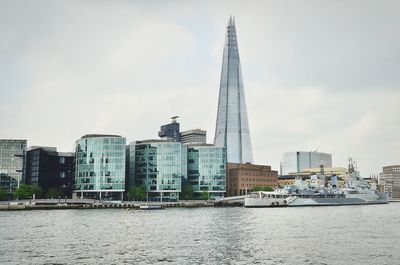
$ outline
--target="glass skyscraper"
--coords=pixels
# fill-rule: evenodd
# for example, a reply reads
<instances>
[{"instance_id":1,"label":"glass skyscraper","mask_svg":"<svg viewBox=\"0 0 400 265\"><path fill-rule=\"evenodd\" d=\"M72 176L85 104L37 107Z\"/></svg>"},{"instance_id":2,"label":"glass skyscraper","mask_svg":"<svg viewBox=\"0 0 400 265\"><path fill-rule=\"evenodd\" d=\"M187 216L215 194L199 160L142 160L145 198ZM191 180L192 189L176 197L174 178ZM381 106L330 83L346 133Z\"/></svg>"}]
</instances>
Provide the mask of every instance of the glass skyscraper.
<instances>
[{"instance_id":1,"label":"glass skyscraper","mask_svg":"<svg viewBox=\"0 0 400 265\"><path fill-rule=\"evenodd\" d=\"M116 135L99 135L94 134L86 135L76 141L75 148L76 159L75 170L75 189L73 193L73 197L90 198L116 200L122 200L125 189L125 164L126 138Z\"/></svg>"},{"instance_id":2,"label":"glass skyscraper","mask_svg":"<svg viewBox=\"0 0 400 265\"><path fill-rule=\"evenodd\" d=\"M4 189L9 193L14 192L18 185L18 183L24 183L25 173L26 156L27 140L16 140L0 139L0 188Z\"/></svg>"},{"instance_id":3,"label":"glass skyscraper","mask_svg":"<svg viewBox=\"0 0 400 265\"><path fill-rule=\"evenodd\" d=\"M146 195L149 200L158 201L177 201L182 188L182 183L185 183L187 178L187 147L178 142L167 141L163 140L145 140L131 143L129 158L130 163L129 170L130 178L129 176L130 187L134 186L145 186L146 190Z\"/></svg>"},{"instance_id":4,"label":"glass skyscraper","mask_svg":"<svg viewBox=\"0 0 400 265\"><path fill-rule=\"evenodd\" d=\"M201 193L207 191L211 198L219 198L224 197L224 193L226 192L226 155L225 148L221 147L216 147L212 145L188 145L188 182L187 184L192 186L194 194L196 198L201 198Z\"/></svg>"},{"instance_id":5,"label":"glass skyscraper","mask_svg":"<svg viewBox=\"0 0 400 265\"><path fill-rule=\"evenodd\" d=\"M226 147L227 157L227 162L240 163L253 162L252 148L251 144L247 113L245 99L239 54L238 49L238 44L236 36L235 19L231 17L228 24L223 54L223 58L220 85L218 109L215 136L214 142L215 146Z\"/></svg>"}]
</instances>

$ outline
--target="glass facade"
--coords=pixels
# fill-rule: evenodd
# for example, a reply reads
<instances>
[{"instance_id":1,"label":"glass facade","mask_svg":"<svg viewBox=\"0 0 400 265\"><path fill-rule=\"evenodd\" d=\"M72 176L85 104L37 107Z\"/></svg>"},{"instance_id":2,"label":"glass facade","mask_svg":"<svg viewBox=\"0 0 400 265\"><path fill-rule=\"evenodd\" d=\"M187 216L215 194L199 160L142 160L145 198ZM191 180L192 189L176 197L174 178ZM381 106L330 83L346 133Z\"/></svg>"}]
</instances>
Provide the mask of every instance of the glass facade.
<instances>
[{"instance_id":1,"label":"glass facade","mask_svg":"<svg viewBox=\"0 0 400 265\"><path fill-rule=\"evenodd\" d=\"M184 183L187 178L187 166L186 162L187 156L187 147L178 142L174 142L158 140L150 140L146 141L139 141L131 143L129 156L130 160L129 172L130 172L129 182L137 186L145 186L148 200L153 201L177 201L182 188L182 182Z\"/></svg>"},{"instance_id":2,"label":"glass facade","mask_svg":"<svg viewBox=\"0 0 400 265\"><path fill-rule=\"evenodd\" d=\"M75 155L72 153L66 153L58 152L55 147L32 147L27 151L26 174L26 183L30 185L41 187L45 195L50 188L54 188L60 191L63 197L65 196L70 197L72 193L74 178L74 167Z\"/></svg>"},{"instance_id":3,"label":"glass facade","mask_svg":"<svg viewBox=\"0 0 400 265\"><path fill-rule=\"evenodd\" d=\"M180 125L176 120L177 116L173 117L172 118L172 122L168 124L162 125L158 134L159 137L162 138L173 141L178 142L180 142Z\"/></svg>"},{"instance_id":4,"label":"glass facade","mask_svg":"<svg viewBox=\"0 0 400 265\"><path fill-rule=\"evenodd\" d=\"M188 180L187 184L192 186L196 198L201 198L201 193L205 191L209 191L210 198L219 198L223 197L226 190L226 155L225 148L206 145L202 146L189 146L188 151L187 167L188 171Z\"/></svg>"},{"instance_id":5,"label":"glass facade","mask_svg":"<svg viewBox=\"0 0 400 265\"><path fill-rule=\"evenodd\" d=\"M332 167L332 156L331 154L316 152L310 152L299 151L295 152L284 152L283 159L281 164L282 168L282 175L287 175L290 173L301 172L305 169L312 168L319 168L321 164L325 167Z\"/></svg>"},{"instance_id":6,"label":"glass facade","mask_svg":"<svg viewBox=\"0 0 400 265\"><path fill-rule=\"evenodd\" d=\"M226 147L227 157L227 162L240 163L253 162L252 148L251 144L246 105L241 68L234 18L230 18L227 30L223 56L220 85L218 109L215 136L214 140L215 146Z\"/></svg>"},{"instance_id":7,"label":"glass facade","mask_svg":"<svg viewBox=\"0 0 400 265\"><path fill-rule=\"evenodd\" d=\"M75 170L75 185L74 196L84 198L92 198L116 200L122 200L125 189L125 150L126 138L114 135L87 135L76 141L75 146L76 159Z\"/></svg>"},{"instance_id":8,"label":"glass facade","mask_svg":"<svg viewBox=\"0 0 400 265\"><path fill-rule=\"evenodd\" d=\"M0 140L0 187L10 193L15 191L19 183L17 182L24 183L25 175L25 168L27 140Z\"/></svg>"}]
</instances>

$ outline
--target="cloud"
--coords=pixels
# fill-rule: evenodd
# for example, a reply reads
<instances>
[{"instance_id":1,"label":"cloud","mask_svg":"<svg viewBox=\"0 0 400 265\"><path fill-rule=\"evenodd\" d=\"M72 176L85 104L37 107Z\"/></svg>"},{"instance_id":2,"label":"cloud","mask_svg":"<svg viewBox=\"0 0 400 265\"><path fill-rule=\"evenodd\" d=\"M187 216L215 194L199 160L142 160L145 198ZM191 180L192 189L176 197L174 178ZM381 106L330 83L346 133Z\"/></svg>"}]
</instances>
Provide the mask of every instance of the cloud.
<instances>
[{"instance_id":1,"label":"cloud","mask_svg":"<svg viewBox=\"0 0 400 265\"><path fill-rule=\"evenodd\" d=\"M28 138L28 144L57 146L61 150L71 150L76 139L87 133L116 133L127 137L129 141L156 137L160 125L167 122L170 116L179 115L182 129L201 128L208 130L208 141L213 141L225 28L229 15L236 15L238 38L254 154L257 163L270 164L277 170L282 152L298 150L317 150L332 153L335 165L345 166L347 157L355 156L364 175L377 173L384 164L399 163L400 152L398 137L400 131L398 102L400 78L399 17L396 12L399 6L398 1L381 1L379 5L372 1L310 1L303 1L224 1L193 2L79 1L37 1L33 2L3 1L0 5L0 118L0 138Z\"/></svg>"}]
</instances>

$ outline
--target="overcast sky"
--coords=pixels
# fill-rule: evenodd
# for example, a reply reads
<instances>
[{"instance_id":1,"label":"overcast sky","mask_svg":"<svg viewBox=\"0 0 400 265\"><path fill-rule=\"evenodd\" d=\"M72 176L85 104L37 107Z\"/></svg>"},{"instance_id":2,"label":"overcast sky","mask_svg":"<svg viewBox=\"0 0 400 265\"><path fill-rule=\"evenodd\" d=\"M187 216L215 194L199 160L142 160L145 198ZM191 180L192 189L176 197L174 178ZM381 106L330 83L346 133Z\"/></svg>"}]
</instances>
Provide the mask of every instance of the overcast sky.
<instances>
[{"instance_id":1,"label":"overcast sky","mask_svg":"<svg viewBox=\"0 0 400 265\"><path fill-rule=\"evenodd\" d=\"M178 114L182 129L201 128L208 131L208 142L213 141L215 127L224 36L229 15L235 16L255 163L271 165L277 171L284 151L315 150L332 153L334 166L346 166L348 157L355 157L364 176L381 171L382 166L400 163L400 1L322 1L277 1L14 1L0 0L0 138L28 138L28 145L56 146L60 151L71 151L75 140L88 133L109 133L123 135L130 141L157 137L160 124L168 123L170 117Z\"/></svg>"}]
</instances>

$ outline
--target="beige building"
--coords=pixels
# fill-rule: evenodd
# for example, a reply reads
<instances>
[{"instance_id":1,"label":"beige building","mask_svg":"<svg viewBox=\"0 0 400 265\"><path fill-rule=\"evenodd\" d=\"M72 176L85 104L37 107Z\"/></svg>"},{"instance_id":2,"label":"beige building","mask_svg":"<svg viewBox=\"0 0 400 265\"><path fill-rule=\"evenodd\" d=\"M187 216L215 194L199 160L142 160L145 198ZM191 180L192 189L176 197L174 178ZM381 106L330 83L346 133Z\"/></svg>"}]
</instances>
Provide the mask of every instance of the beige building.
<instances>
[{"instance_id":1,"label":"beige building","mask_svg":"<svg viewBox=\"0 0 400 265\"><path fill-rule=\"evenodd\" d=\"M278 187L278 171L271 170L271 166L248 164L250 163L243 164L231 163L227 163L227 196L234 196L243 195L249 193L253 187L258 186L265 186Z\"/></svg>"},{"instance_id":2,"label":"beige building","mask_svg":"<svg viewBox=\"0 0 400 265\"><path fill-rule=\"evenodd\" d=\"M344 187L345 178L347 173L347 172L346 168L340 167L325 167L327 168L323 168L323 172L321 172L321 168L308 168L299 173L294 172L288 174L290 175L282 176L278 179L279 187L283 187L287 185L293 185L295 182L296 177L301 177L305 182L309 183L310 181L311 176L316 174L323 173L327 177L328 185L330 182L330 177L334 175L338 176L338 186L340 187Z\"/></svg>"},{"instance_id":3,"label":"beige building","mask_svg":"<svg viewBox=\"0 0 400 265\"><path fill-rule=\"evenodd\" d=\"M295 184L295 180L297 177L301 177L303 181L304 181L308 184L310 184L311 180L311 175L307 174L308 175L292 175L280 177L278 180L278 183L279 187L285 187L283 186L291 185ZM338 176L337 183L338 187L344 187L345 183L345 178ZM328 184L328 186L331 182L330 181L330 177L327 178Z\"/></svg>"},{"instance_id":4,"label":"beige building","mask_svg":"<svg viewBox=\"0 0 400 265\"><path fill-rule=\"evenodd\" d=\"M390 166L387 166L383 167L382 173L379 174L379 184L384 186L384 191L388 193L390 197L395 198L400 198L400 165L394 165Z\"/></svg>"}]
</instances>

